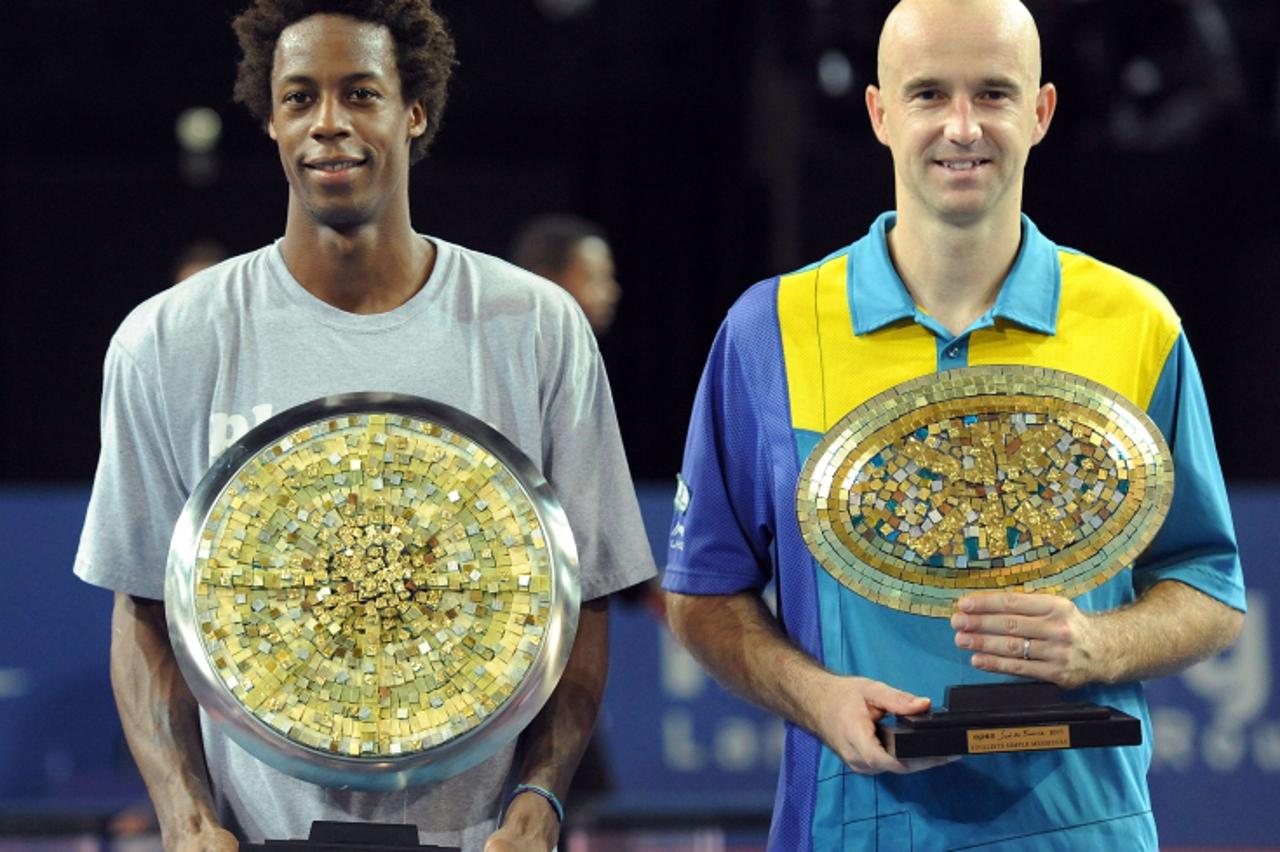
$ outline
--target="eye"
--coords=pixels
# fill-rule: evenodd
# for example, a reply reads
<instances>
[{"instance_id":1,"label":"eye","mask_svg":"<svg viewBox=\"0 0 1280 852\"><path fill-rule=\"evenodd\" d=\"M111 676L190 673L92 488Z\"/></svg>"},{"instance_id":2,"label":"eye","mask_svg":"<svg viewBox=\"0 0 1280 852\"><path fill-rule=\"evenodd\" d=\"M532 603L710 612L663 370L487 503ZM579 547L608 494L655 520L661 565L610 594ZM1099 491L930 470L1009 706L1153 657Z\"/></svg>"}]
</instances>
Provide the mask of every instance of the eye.
<instances>
[{"instance_id":1,"label":"eye","mask_svg":"<svg viewBox=\"0 0 1280 852\"><path fill-rule=\"evenodd\" d=\"M942 99L942 92L936 89L924 89L916 91L912 95L912 100L926 102L932 102Z\"/></svg>"},{"instance_id":2,"label":"eye","mask_svg":"<svg viewBox=\"0 0 1280 852\"><path fill-rule=\"evenodd\" d=\"M354 100L360 101L365 100L373 100L381 98L380 93L370 88L365 87L362 87L351 90L350 97Z\"/></svg>"},{"instance_id":3,"label":"eye","mask_svg":"<svg viewBox=\"0 0 1280 852\"><path fill-rule=\"evenodd\" d=\"M282 103L293 106L298 106L305 105L310 102L310 94L305 91L293 91L287 92L281 97Z\"/></svg>"},{"instance_id":4,"label":"eye","mask_svg":"<svg viewBox=\"0 0 1280 852\"><path fill-rule=\"evenodd\" d=\"M1000 102L1009 100L1010 96L1007 91L999 90L990 90L980 93L979 97L983 100Z\"/></svg>"}]
</instances>

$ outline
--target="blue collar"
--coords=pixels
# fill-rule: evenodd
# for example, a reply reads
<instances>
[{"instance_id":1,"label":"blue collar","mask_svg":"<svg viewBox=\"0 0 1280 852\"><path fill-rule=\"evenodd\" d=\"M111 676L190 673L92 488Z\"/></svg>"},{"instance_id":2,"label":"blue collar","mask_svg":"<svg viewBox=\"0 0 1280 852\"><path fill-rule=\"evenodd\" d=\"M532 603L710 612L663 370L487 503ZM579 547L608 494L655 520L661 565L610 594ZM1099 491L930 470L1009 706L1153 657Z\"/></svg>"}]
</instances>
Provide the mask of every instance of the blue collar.
<instances>
[{"instance_id":1,"label":"blue collar","mask_svg":"<svg viewBox=\"0 0 1280 852\"><path fill-rule=\"evenodd\" d=\"M990 325L995 317L1002 318L1034 331L1051 335L1055 333L1061 282L1061 274L1057 246L1043 235L1026 215L1022 215L1022 237L1018 255L1002 286L992 309L975 323L975 327ZM887 233L896 221L896 212L882 213L874 222L868 233L848 248L847 290L855 334L860 335L872 332L898 320L915 317L917 310L890 257L887 244Z\"/></svg>"}]
</instances>

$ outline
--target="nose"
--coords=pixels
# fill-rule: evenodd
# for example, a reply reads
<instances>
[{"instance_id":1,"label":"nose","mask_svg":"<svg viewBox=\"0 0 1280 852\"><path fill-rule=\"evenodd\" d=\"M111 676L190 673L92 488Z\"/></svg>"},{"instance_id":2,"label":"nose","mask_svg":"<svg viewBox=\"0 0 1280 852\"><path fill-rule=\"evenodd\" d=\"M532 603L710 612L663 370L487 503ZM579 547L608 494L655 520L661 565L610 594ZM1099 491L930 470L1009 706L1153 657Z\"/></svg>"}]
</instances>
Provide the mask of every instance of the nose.
<instances>
[{"instance_id":1,"label":"nose","mask_svg":"<svg viewBox=\"0 0 1280 852\"><path fill-rule=\"evenodd\" d=\"M961 97L954 100L947 116L945 131L947 140L959 145L971 145L979 140L982 135L982 130L973 113L973 105L969 99Z\"/></svg>"},{"instance_id":2,"label":"nose","mask_svg":"<svg viewBox=\"0 0 1280 852\"><path fill-rule=\"evenodd\" d=\"M328 139L345 137L350 132L349 119L345 105L340 97L329 95L321 97L312 114L313 118L311 129L311 136L316 139Z\"/></svg>"}]
</instances>

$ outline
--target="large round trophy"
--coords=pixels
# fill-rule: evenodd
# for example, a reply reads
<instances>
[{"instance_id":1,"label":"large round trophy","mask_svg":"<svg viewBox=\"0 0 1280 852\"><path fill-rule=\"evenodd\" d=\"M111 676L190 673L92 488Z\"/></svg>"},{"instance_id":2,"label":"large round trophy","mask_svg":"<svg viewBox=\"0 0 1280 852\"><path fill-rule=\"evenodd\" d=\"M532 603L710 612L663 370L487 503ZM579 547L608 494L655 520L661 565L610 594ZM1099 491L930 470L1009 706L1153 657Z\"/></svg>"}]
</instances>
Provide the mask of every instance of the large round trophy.
<instances>
[{"instance_id":1,"label":"large round trophy","mask_svg":"<svg viewBox=\"0 0 1280 852\"><path fill-rule=\"evenodd\" d=\"M260 424L221 456L192 493L174 533L168 564L166 603L170 634L182 672L203 709L243 748L280 771L323 785L374 790L397 789L454 775L484 760L515 738L545 703L567 663L578 621L579 589L575 546L563 511L543 476L513 444L487 425L457 409L418 398L382 392L327 397L290 409Z\"/></svg>"},{"instance_id":2,"label":"large round trophy","mask_svg":"<svg viewBox=\"0 0 1280 852\"><path fill-rule=\"evenodd\" d=\"M1173 491L1173 461L1162 435L1145 413L1115 391L1071 373L1023 366L981 366L951 370L905 382L874 397L848 413L823 436L802 468L797 496L797 514L802 535L819 565L843 585L877 604L927 617L950 618L960 597L970 593L1001 590L1077 596L1101 584L1130 564L1151 542L1167 514ZM1139 721L1110 707L1064 702L1053 684L1021 682L948 687L944 708L881 725L880 734L890 752L902 757L1140 743Z\"/></svg>"}]
</instances>

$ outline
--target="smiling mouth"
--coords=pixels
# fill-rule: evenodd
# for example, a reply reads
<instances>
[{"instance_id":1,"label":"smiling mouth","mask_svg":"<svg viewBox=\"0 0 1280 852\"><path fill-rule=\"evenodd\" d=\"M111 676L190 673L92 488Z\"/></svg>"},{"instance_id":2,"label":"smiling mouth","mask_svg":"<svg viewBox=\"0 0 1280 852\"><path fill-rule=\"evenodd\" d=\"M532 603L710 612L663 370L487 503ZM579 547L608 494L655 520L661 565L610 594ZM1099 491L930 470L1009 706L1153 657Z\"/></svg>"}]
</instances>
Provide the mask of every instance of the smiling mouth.
<instances>
[{"instance_id":1,"label":"smiling mouth","mask_svg":"<svg viewBox=\"0 0 1280 852\"><path fill-rule=\"evenodd\" d=\"M981 166L989 164L992 161L984 159L977 160L943 160L935 161L935 164L947 170L957 172L962 172L971 171Z\"/></svg>"},{"instance_id":2,"label":"smiling mouth","mask_svg":"<svg viewBox=\"0 0 1280 852\"><path fill-rule=\"evenodd\" d=\"M365 160L334 160L332 161L322 161L303 164L306 168L326 173L340 173L363 165Z\"/></svg>"}]
</instances>

